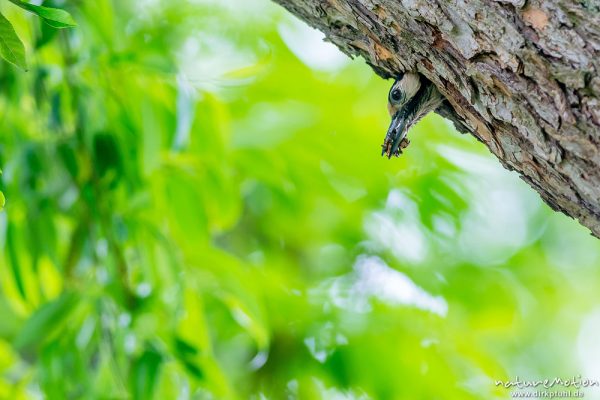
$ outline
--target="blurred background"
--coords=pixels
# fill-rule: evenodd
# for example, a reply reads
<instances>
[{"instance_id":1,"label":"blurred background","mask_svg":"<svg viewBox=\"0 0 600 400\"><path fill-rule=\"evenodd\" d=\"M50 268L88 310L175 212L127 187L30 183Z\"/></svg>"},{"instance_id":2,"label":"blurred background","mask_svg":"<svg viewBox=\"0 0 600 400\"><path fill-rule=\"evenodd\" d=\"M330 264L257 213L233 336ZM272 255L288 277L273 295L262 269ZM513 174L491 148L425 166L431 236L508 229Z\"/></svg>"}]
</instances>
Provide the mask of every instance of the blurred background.
<instances>
[{"instance_id":1,"label":"blurred background","mask_svg":"<svg viewBox=\"0 0 600 400\"><path fill-rule=\"evenodd\" d=\"M360 60L350 60L316 32L268 0L134 0L44 1L70 11L79 27L58 31L4 1L0 7L27 46L29 72L0 62L0 187L7 200L0 221L0 399L508 399L508 390L495 387L494 380L582 376L600 380L600 242L572 220L551 211L515 173L509 173L472 137L459 134L444 119L431 114L409 133L412 143L400 159L381 158L379 149L389 121L385 104L389 85Z\"/></svg>"}]
</instances>

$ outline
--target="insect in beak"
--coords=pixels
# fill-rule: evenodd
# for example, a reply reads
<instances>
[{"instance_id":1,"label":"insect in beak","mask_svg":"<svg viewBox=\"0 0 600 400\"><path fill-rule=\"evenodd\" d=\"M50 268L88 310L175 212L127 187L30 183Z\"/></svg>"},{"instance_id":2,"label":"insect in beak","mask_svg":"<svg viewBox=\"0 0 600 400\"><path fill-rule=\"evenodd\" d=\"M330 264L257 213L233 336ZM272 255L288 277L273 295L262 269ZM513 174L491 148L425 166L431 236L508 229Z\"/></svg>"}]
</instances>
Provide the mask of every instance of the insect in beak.
<instances>
[{"instance_id":1,"label":"insect in beak","mask_svg":"<svg viewBox=\"0 0 600 400\"><path fill-rule=\"evenodd\" d=\"M394 156L398 157L402 152L410 143L406 137L409 129L423 117L435 109L442 104L443 97L433 83L421 77L418 73L412 72L407 72L399 77L393 84L388 96L388 108L389 114L393 117L382 146L382 156L387 155L388 159Z\"/></svg>"},{"instance_id":2,"label":"insect in beak","mask_svg":"<svg viewBox=\"0 0 600 400\"><path fill-rule=\"evenodd\" d=\"M407 122L407 118L404 111L399 109L393 116L382 146L382 155L386 154L389 160L394 154L397 158L402 153L402 149L406 148L410 142L406 139L407 131L406 126Z\"/></svg>"}]
</instances>

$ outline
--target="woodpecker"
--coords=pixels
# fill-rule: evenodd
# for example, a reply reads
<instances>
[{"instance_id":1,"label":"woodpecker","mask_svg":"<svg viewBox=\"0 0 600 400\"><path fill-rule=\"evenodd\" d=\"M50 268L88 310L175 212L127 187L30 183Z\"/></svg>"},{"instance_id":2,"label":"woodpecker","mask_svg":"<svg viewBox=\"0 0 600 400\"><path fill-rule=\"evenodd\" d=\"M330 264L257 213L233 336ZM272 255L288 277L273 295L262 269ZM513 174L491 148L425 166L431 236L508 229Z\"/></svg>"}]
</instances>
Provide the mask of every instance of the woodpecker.
<instances>
[{"instance_id":1,"label":"woodpecker","mask_svg":"<svg viewBox=\"0 0 600 400\"><path fill-rule=\"evenodd\" d=\"M411 72L407 72L397 78L390 90L388 97L388 110L392 120L384 140L382 147L382 156L387 154L388 160L392 155L399 156L402 152L410 143L406 137L410 128L422 118L442 104L444 99L433 83L423 77L419 73Z\"/></svg>"}]
</instances>

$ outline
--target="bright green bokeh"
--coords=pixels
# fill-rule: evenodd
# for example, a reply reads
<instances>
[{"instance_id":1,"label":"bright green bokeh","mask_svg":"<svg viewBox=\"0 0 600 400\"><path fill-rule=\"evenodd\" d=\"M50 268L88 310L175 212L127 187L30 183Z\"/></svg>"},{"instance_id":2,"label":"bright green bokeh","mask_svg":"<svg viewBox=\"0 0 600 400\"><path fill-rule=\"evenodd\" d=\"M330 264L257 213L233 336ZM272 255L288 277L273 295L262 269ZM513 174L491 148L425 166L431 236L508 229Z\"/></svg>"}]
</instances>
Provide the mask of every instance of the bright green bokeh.
<instances>
[{"instance_id":1,"label":"bright green bokeh","mask_svg":"<svg viewBox=\"0 0 600 400\"><path fill-rule=\"evenodd\" d=\"M388 85L359 59L352 61L321 42L319 35L267 0L97 0L44 3L67 8L79 26L59 32L3 1L0 6L28 48L28 73L0 62L0 180L7 204L0 214L0 399L482 399L507 398L508 391L494 387L493 380L598 374L596 333L600 325L600 246L587 230L545 206L534 191L502 167L474 138L459 134L439 116L429 116L410 132L412 144L400 159L388 160L378 154L387 125L386 100Z\"/></svg>"}]
</instances>

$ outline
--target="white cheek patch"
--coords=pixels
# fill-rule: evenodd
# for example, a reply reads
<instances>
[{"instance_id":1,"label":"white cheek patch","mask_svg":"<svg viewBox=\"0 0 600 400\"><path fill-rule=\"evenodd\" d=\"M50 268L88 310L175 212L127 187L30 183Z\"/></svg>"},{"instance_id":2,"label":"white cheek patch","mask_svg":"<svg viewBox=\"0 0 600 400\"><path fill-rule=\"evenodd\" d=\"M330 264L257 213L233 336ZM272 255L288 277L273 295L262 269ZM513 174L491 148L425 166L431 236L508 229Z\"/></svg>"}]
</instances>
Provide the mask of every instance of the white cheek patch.
<instances>
[{"instance_id":1,"label":"white cheek patch","mask_svg":"<svg viewBox=\"0 0 600 400\"><path fill-rule=\"evenodd\" d=\"M402 78L397 84L398 88L405 94L405 102L413 98L419 89L421 85L420 78L418 74L409 72L405 74Z\"/></svg>"}]
</instances>

